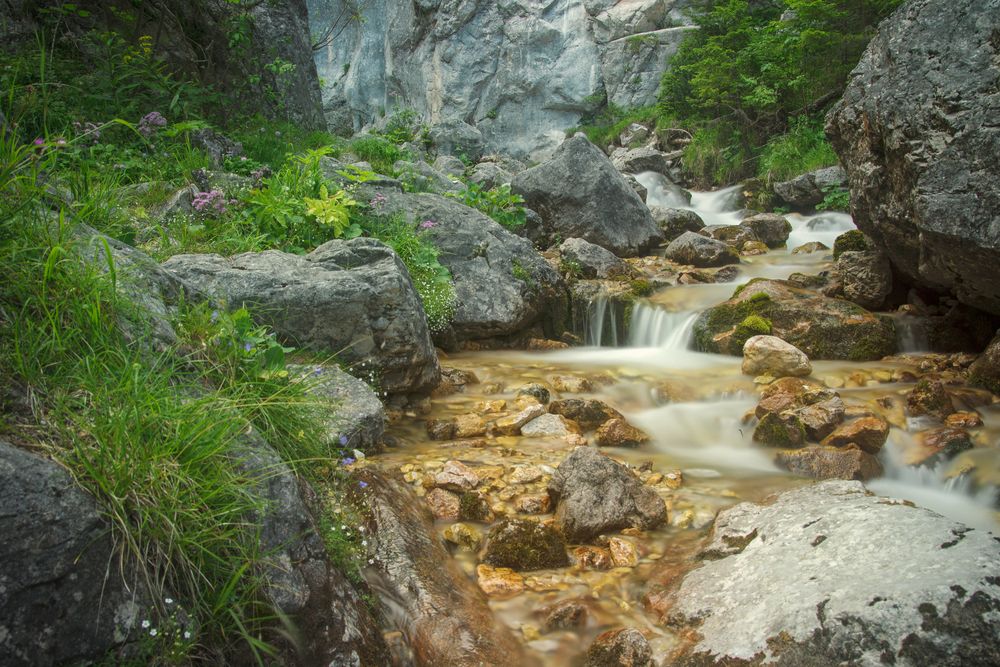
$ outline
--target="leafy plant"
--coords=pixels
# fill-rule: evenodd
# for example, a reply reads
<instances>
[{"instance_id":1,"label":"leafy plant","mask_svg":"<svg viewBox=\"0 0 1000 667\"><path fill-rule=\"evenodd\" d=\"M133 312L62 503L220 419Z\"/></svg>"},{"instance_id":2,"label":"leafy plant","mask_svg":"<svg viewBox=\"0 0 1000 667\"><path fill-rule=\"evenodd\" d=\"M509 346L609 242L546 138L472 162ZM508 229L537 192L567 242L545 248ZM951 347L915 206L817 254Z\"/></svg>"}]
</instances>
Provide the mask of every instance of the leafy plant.
<instances>
[{"instance_id":1,"label":"leafy plant","mask_svg":"<svg viewBox=\"0 0 1000 667\"><path fill-rule=\"evenodd\" d=\"M341 190L329 195L326 184L320 186L319 199L305 198L306 213L314 218L318 224L329 229L334 238L353 238L361 234L360 226L350 222L351 209L358 203Z\"/></svg>"},{"instance_id":2,"label":"leafy plant","mask_svg":"<svg viewBox=\"0 0 1000 667\"><path fill-rule=\"evenodd\" d=\"M817 210L830 210L850 212L850 191L836 186L832 186L824 189L825 195L823 201L816 206Z\"/></svg>"},{"instance_id":3,"label":"leafy plant","mask_svg":"<svg viewBox=\"0 0 1000 667\"><path fill-rule=\"evenodd\" d=\"M521 205L525 202L521 196L511 192L510 184L504 184L488 190L477 184L471 182L466 185L466 189L460 193L448 192L445 196L460 200L466 205L481 211L508 229L513 231L526 224L526 209Z\"/></svg>"}]
</instances>

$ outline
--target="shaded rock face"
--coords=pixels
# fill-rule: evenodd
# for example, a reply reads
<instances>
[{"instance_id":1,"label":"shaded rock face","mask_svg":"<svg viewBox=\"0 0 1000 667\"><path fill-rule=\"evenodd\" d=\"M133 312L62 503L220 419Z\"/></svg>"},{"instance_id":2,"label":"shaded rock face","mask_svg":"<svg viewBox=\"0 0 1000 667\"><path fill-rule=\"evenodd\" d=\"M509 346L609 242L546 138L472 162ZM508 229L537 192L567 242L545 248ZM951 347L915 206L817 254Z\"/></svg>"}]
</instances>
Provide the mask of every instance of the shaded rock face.
<instances>
[{"instance_id":1,"label":"shaded rock face","mask_svg":"<svg viewBox=\"0 0 1000 667\"><path fill-rule=\"evenodd\" d=\"M555 519L569 541L587 541L602 533L633 527L648 529L656 527L667 517L664 501L650 488L645 486L624 466L601 454L595 448L577 447L559 466L549 483L548 492L556 506Z\"/></svg>"},{"instance_id":2,"label":"shaded rock face","mask_svg":"<svg viewBox=\"0 0 1000 667\"><path fill-rule=\"evenodd\" d=\"M909 667L925 665L993 665L1000 659L1000 626L994 621L1000 608L1000 544L989 533L973 530L927 510L870 495L859 482L831 481L780 494L771 505L741 504L720 513L702 555L709 562L686 576L677 594L673 620L698 623L698 636L678 665L758 665L894 664Z\"/></svg>"},{"instance_id":3,"label":"shaded rock face","mask_svg":"<svg viewBox=\"0 0 1000 667\"><path fill-rule=\"evenodd\" d=\"M673 27L687 20L680 11L687 3L682 0L638 0L627 2L568 0L540 3L517 0L497 3L492 0L419 0L412 2L373 0L359 4L360 20L350 20L356 5L346 0L309 0L311 28L317 34L339 18L343 29L329 46L315 53L316 66L326 85L324 96L329 119L340 128L354 132L396 109L412 108L430 125L456 118L475 126L482 135L485 149L540 159L557 147L567 127L578 125L581 117L595 109L595 99L603 98L625 109L655 104L661 75L690 26Z\"/></svg>"},{"instance_id":4,"label":"shaded rock face","mask_svg":"<svg viewBox=\"0 0 1000 667\"><path fill-rule=\"evenodd\" d=\"M702 313L694 323L695 344L700 350L738 355L744 342L737 334L748 317L763 318L771 324L773 335L797 347L811 359L875 360L894 353L896 349L895 326L886 318L881 318L851 302L821 296L813 292L795 287L787 281L771 280L752 280L734 297Z\"/></svg>"},{"instance_id":5,"label":"shaded rock face","mask_svg":"<svg viewBox=\"0 0 1000 667\"><path fill-rule=\"evenodd\" d=\"M252 519L260 528L259 539L262 552L266 554L259 574L263 578L265 595L276 610L288 615L297 627L302 640L295 650L301 664L375 665L387 660L387 651L377 624L358 592L329 561L325 546L317 531L305 502L299 480L272 447L257 435L247 435L234 445L233 456L238 466L253 482L253 492L260 500L260 508Z\"/></svg>"},{"instance_id":6,"label":"shaded rock face","mask_svg":"<svg viewBox=\"0 0 1000 667\"><path fill-rule=\"evenodd\" d=\"M63 467L0 440L0 535L0 656L3 665L37 665L70 664L100 659L138 633L147 602L134 572L129 571L130 582L123 580L119 568L108 566L119 558L108 524L100 515L95 499L80 489Z\"/></svg>"},{"instance_id":7,"label":"shaded rock face","mask_svg":"<svg viewBox=\"0 0 1000 667\"><path fill-rule=\"evenodd\" d=\"M518 667L529 663L520 644L505 625L496 623L483 593L469 578L444 548L435 531L432 518L423 504L402 480L368 469L360 474L367 483L369 555L375 558L377 566L368 570L380 579L377 585L383 599L399 605L387 616L398 619L401 610L404 616L402 630L407 637L418 664L448 667L474 667L488 665Z\"/></svg>"},{"instance_id":8,"label":"shaded rock face","mask_svg":"<svg viewBox=\"0 0 1000 667\"><path fill-rule=\"evenodd\" d=\"M452 199L430 194L404 194L387 192L386 212L400 212L416 225L428 220L436 224L422 232L440 250L439 261L451 272L456 294L455 310L451 325L454 335L460 340L466 340L515 334L534 324L541 324L549 336L555 337L561 332L562 314L566 308L562 277L535 251L530 241L512 233L485 215Z\"/></svg>"},{"instance_id":9,"label":"shaded rock face","mask_svg":"<svg viewBox=\"0 0 1000 667\"><path fill-rule=\"evenodd\" d=\"M652 650L647 640L639 630L632 628L620 628L605 632L595 638L587 653L585 667L648 667L653 664L652 659Z\"/></svg>"},{"instance_id":10,"label":"shaded rock face","mask_svg":"<svg viewBox=\"0 0 1000 667\"><path fill-rule=\"evenodd\" d=\"M970 383L988 390L1000 396L1000 333L990 343L979 358L969 367L969 377Z\"/></svg>"},{"instance_id":11,"label":"shaded rock face","mask_svg":"<svg viewBox=\"0 0 1000 667\"><path fill-rule=\"evenodd\" d=\"M1000 106L996 93L996 64L1000 49L995 28L1000 20L1000 4L994 0L918 0L907 3L881 24L855 71L842 98L827 117L827 132L845 167L852 192L852 212L856 224L886 252L895 268L913 284L952 291L965 304L1000 314Z\"/></svg>"},{"instance_id":12,"label":"shaded rock face","mask_svg":"<svg viewBox=\"0 0 1000 667\"><path fill-rule=\"evenodd\" d=\"M359 238L348 241L329 241L304 257L276 251L240 254L228 259L217 255L178 255L167 260L162 267L191 287L234 308L246 304L256 319L270 326L284 340L294 345L336 353L345 362L371 361L376 367L382 389L390 393L427 391L439 382L440 372L423 310L405 267L393 251L376 240Z\"/></svg>"},{"instance_id":13,"label":"shaded rock face","mask_svg":"<svg viewBox=\"0 0 1000 667\"><path fill-rule=\"evenodd\" d=\"M836 263L836 272L841 282L844 298L868 309L879 309L892 291L892 271L887 257L879 251L845 251L840 254Z\"/></svg>"},{"instance_id":14,"label":"shaded rock face","mask_svg":"<svg viewBox=\"0 0 1000 667\"><path fill-rule=\"evenodd\" d=\"M604 248L619 256L635 256L660 242L662 237L647 207L621 174L615 169L607 157L581 133L563 141L550 160L517 174L512 181L512 190L523 197L527 206L539 214L549 235L557 234L562 238L581 238Z\"/></svg>"}]
</instances>

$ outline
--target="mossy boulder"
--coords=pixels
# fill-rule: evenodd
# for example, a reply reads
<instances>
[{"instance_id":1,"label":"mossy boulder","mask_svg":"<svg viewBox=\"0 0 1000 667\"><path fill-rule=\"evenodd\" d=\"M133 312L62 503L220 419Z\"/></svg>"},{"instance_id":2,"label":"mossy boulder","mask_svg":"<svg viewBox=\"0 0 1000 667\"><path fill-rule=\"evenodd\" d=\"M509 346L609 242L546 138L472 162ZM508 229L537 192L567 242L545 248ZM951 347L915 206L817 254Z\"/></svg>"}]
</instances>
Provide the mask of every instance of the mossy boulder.
<instances>
[{"instance_id":1,"label":"mossy boulder","mask_svg":"<svg viewBox=\"0 0 1000 667\"><path fill-rule=\"evenodd\" d=\"M983 388L995 394L1000 395L1000 334L998 334L974 363L969 367L969 384Z\"/></svg>"},{"instance_id":2,"label":"mossy boulder","mask_svg":"<svg viewBox=\"0 0 1000 667\"><path fill-rule=\"evenodd\" d=\"M526 519L503 519L490 530L482 559L484 563L496 567L504 567L522 571L526 571L569 566L565 540L560 532L552 526Z\"/></svg>"},{"instance_id":3,"label":"mossy boulder","mask_svg":"<svg viewBox=\"0 0 1000 667\"><path fill-rule=\"evenodd\" d=\"M936 379L925 378L918 381L914 387L907 395L907 412L912 416L929 416L941 421L955 411L952 399L941 381Z\"/></svg>"},{"instance_id":4,"label":"mossy boulder","mask_svg":"<svg viewBox=\"0 0 1000 667\"><path fill-rule=\"evenodd\" d=\"M805 445L806 435L805 427L799 416L790 411L781 413L767 413L758 423L753 434L753 441L765 446L780 448L797 448Z\"/></svg>"},{"instance_id":5,"label":"mossy boulder","mask_svg":"<svg viewBox=\"0 0 1000 667\"><path fill-rule=\"evenodd\" d=\"M694 325L695 346L701 351L735 355L741 355L750 324L761 325L759 320L746 320L753 315L770 322L770 333L797 347L811 359L824 359L862 361L876 360L896 352L897 347L894 323L888 318L880 317L855 304L840 299L830 298L795 286L788 281L757 279L738 289L732 298L702 313Z\"/></svg>"},{"instance_id":6,"label":"mossy boulder","mask_svg":"<svg viewBox=\"0 0 1000 667\"><path fill-rule=\"evenodd\" d=\"M863 252L873 250L875 247L871 240L860 230L850 230L840 235L835 239L833 251L834 260L836 259L844 252Z\"/></svg>"}]
</instances>

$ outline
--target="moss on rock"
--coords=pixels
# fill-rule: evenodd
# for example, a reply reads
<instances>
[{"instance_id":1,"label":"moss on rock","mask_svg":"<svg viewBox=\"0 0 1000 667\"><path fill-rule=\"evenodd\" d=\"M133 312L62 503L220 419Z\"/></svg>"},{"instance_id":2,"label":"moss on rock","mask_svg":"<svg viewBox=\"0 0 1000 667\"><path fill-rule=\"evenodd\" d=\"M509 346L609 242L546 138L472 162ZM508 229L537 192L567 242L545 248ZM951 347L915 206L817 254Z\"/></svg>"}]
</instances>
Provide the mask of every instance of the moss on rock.
<instances>
[{"instance_id":1,"label":"moss on rock","mask_svg":"<svg viewBox=\"0 0 1000 667\"><path fill-rule=\"evenodd\" d=\"M836 260L841 253L851 251L865 251L873 248L873 244L865 234L859 230L852 230L839 235L835 240L833 250L833 256Z\"/></svg>"},{"instance_id":2,"label":"moss on rock","mask_svg":"<svg viewBox=\"0 0 1000 667\"><path fill-rule=\"evenodd\" d=\"M504 567L524 571L569 566L565 540L560 532L551 526L525 519L504 519L497 523L489 532L482 562L495 567Z\"/></svg>"}]
</instances>

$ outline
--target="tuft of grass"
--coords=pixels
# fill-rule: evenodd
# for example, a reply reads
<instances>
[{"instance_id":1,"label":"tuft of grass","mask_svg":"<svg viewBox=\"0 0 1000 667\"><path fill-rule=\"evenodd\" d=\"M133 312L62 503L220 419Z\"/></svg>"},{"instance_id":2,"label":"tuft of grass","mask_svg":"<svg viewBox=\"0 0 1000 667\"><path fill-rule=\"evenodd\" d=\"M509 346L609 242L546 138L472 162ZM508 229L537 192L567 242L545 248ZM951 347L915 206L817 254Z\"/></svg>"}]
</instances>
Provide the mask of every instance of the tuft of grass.
<instances>
[{"instance_id":1,"label":"tuft of grass","mask_svg":"<svg viewBox=\"0 0 1000 667\"><path fill-rule=\"evenodd\" d=\"M802 115L793 121L787 133L772 137L762 149L757 166L757 176L766 183L787 180L801 174L824 167L832 166L838 164L838 158L826 137L821 122Z\"/></svg>"},{"instance_id":2,"label":"tuft of grass","mask_svg":"<svg viewBox=\"0 0 1000 667\"><path fill-rule=\"evenodd\" d=\"M394 163L406 157L404 151L397 145L385 138L373 135L367 135L354 140L350 144L350 150L363 160L370 163L375 172L391 176L395 176Z\"/></svg>"}]
</instances>

